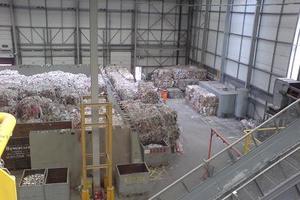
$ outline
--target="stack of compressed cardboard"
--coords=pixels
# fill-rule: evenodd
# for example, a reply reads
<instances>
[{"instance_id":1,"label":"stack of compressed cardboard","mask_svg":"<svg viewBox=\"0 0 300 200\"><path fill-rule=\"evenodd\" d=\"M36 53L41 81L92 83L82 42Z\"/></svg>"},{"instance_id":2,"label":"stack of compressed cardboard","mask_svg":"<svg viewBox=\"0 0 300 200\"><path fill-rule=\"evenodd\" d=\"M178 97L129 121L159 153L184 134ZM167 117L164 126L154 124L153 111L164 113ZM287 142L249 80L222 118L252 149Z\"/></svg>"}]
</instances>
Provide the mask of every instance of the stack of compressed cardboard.
<instances>
[{"instance_id":1,"label":"stack of compressed cardboard","mask_svg":"<svg viewBox=\"0 0 300 200\"><path fill-rule=\"evenodd\" d=\"M175 66L171 67L166 67L160 68L155 70L152 75L152 79L155 85L156 86L160 88L165 88L163 89L175 87L184 90L187 85L198 83L200 80L204 80L206 79L207 71L204 69L193 66Z\"/></svg>"},{"instance_id":2,"label":"stack of compressed cardboard","mask_svg":"<svg viewBox=\"0 0 300 200\"><path fill-rule=\"evenodd\" d=\"M138 83L138 98L142 101L140 102L151 104L155 104L160 103L161 100L159 95L158 88L155 87L153 83L154 82L147 82L141 81L139 82Z\"/></svg>"},{"instance_id":3,"label":"stack of compressed cardboard","mask_svg":"<svg viewBox=\"0 0 300 200\"><path fill-rule=\"evenodd\" d=\"M175 111L174 111L164 104L146 104L139 101L123 101L122 104L125 110L128 114L132 124L134 128L137 132L140 140L143 144L152 144L159 143L162 141L166 141L170 143L168 144L174 145L179 136L180 132L177 123L177 115Z\"/></svg>"},{"instance_id":4,"label":"stack of compressed cardboard","mask_svg":"<svg viewBox=\"0 0 300 200\"><path fill-rule=\"evenodd\" d=\"M198 85L188 85L186 89L186 99L192 106L196 111L203 115L208 116L216 115L218 104L218 97L212 93L203 88Z\"/></svg>"},{"instance_id":5,"label":"stack of compressed cardboard","mask_svg":"<svg viewBox=\"0 0 300 200\"><path fill-rule=\"evenodd\" d=\"M78 105L82 96L89 95L90 85L90 78L83 74L73 74L60 71L56 71L28 76L21 75L16 71L8 70L0 71L0 79L1 83L0 90L0 111L7 112L14 114L17 118L18 121L26 122L31 121L50 121L73 120L75 125L79 125L80 117ZM99 93L106 93L106 87L102 78L102 76L99 76Z\"/></svg>"}]
</instances>

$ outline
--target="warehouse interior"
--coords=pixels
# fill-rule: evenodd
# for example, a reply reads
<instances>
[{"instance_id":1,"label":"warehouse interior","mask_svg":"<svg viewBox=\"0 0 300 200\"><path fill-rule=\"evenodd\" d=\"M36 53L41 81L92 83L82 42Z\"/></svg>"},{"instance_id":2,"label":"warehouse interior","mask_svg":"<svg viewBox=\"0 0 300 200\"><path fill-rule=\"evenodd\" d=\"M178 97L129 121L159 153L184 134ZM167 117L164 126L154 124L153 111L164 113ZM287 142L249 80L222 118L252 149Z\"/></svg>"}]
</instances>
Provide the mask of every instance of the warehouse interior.
<instances>
[{"instance_id":1,"label":"warehouse interior","mask_svg":"<svg viewBox=\"0 0 300 200\"><path fill-rule=\"evenodd\" d=\"M298 133L300 118L300 39L300 0L0 0L0 200L190 200L255 200L259 199L290 200L300 200L300 137Z\"/></svg>"}]
</instances>

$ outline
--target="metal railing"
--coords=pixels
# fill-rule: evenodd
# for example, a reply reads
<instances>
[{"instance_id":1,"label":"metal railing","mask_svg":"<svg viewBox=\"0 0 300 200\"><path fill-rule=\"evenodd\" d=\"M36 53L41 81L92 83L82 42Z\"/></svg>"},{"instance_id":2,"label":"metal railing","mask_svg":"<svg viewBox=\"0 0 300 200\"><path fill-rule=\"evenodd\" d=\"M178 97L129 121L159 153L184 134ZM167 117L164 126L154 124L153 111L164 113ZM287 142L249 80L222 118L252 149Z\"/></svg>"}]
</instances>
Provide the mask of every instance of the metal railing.
<instances>
[{"instance_id":1,"label":"metal railing","mask_svg":"<svg viewBox=\"0 0 300 200\"><path fill-rule=\"evenodd\" d=\"M151 200L163 200L174 199L179 199L189 193L194 189L202 184L205 180L215 176L221 171L234 163L238 160L244 156L238 156L234 154L233 149L237 149L242 152L244 147L245 141L251 137L254 145L249 145L247 152L251 151L257 147L261 145L273 135L281 132L283 127L287 128L293 122L300 118L300 98L294 102L255 128L219 152L214 155L209 159L204 161L203 163L199 165L165 188L153 196L148 199ZM272 127L273 134L266 133L263 139L260 139L261 143L258 143L256 137L256 133L260 132L265 129ZM180 194L176 194L175 195L176 191L180 191Z\"/></svg>"}]
</instances>

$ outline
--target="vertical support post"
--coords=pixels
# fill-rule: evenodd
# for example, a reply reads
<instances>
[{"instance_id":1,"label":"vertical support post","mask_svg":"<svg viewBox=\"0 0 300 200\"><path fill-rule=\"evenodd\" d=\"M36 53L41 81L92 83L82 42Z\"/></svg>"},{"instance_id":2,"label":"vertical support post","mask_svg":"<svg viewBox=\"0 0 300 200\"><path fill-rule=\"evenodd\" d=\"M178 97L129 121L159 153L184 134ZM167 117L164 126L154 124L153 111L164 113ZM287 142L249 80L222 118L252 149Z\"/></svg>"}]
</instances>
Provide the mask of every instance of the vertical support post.
<instances>
[{"instance_id":1,"label":"vertical support post","mask_svg":"<svg viewBox=\"0 0 300 200\"><path fill-rule=\"evenodd\" d=\"M114 200L114 189L112 181L112 144L112 109L112 105L110 102L107 107L108 124L107 131L108 142L107 147L108 147L107 151L108 161L108 177L107 194L107 200Z\"/></svg>"},{"instance_id":2,"label":"vertical support post","mask_svg":"<svg viewBox=\"0 0 300 200\"><path fill-rule=\"evenodd\" d=\"M188 14L187 31L187 40L185 56L185 64L189 64L189 60L190 60L189 58L191 47L192 28L193 20L193 16L194 6L190 6L195 4L193 0L189 0L188 3Z\"/></svg>"},{"instance_id":3,"label":"vertical support post","mask_svg":"<svg viewBox=\"0 0 300 200\"><path fill-rule=\"evenodd\" d=\"M210 11L211 0L206 0L205 7L206 7L205 12L205 17L204 26L203 35L201 51L201 64L204 65L205 65L206 59L205 60L206 56L207 45L208 35L208 31L210 14L209 10Z\"/></svg>"},{"instance_id":4,"label":"vertical support post","mask_svg":"<svg viewBox=\"0 0 300 200\"><path fill-rule=\"evenodd\" d=\"M75 13L76 17L76 64L81 64L80 51L80 33L79 26L80 22L79 19L80 21L79 5L79 0L75 0L76 2L76 15Z\"/></svg>"},{"instance_id":5,"label":"vertical support post","mask_svg":"<svg viewBox=\"0 0 300 200\"><path fill-rule=\"evenodd\" d=\"M45 0L45 19L46 25L45 23L46 36L45 41L46 39L46 53L45 64L53 64L52 47L52 42L51 33L49 33L48 15L47 0ZM49 56L49 52L50 50L50 54ZM49 46L49 51L48 49ZM48 60L49 58L49 62Z\"/></svg>"},{"instance_id":6,"label":"vertical support post","mask_svg":"<svg viewBox=\"0 0 300 200\"><path fill-rule=\"evenodd\" d=\"M212 128L211 131L210 138L209 142L208 153L208 159L210 159L211 158L212 144L213 137L214 133Z\"/></svg>"},{"instance_id":7,"label":"vertical support post","mask_svg":"<svg viewBox=\"0 0 300 200\"><path fill-rule=\"evenodd\" d=\"M177 41L177 45L176 60L176 65L180 64L179 63L180 49L179 51L180 47L181 33L181 29L182 13L182 6L183 0L180 0L179 11L178 29Z\"/></svg>"},{"instance_id":8,"label":"vertical support post","mask_svg":"<svg viewBox=\"0 0 300 200\"><path fill-rule=\"evenodd\" d=\"M86 132L85 121L85 116L84 118L85 112L85 107L82 103L80 106L81 121L81 138L80 136L81 142L82 162L82 179L83 187L81 193L81 199L84 200L88 200L89 198L89 192L87 180L87 172L86 165L87 167L86 154L86 135L85 130Z\"/></svg>"},{"instance_id":9,"label":"vertical support post","mask_svg":"<svg viewBox=\"0 0 300 200\"><path fill-rule=\"evenodd\" d=\"M254 67L256 47L257 43L257 39L259 30L259 23L261 16L260 18L260 13L263 6L262 5L262 0L257 0L256 6L255 15L253 26L253 27L250 50L248 67L246 83L245 84L245 88L249 88L250 87L252 72L252 68Z\"/></svg>"},{"instance_id":10,"label":"vertical support post","mask_svg":"<svg viewBox=\"0 0 300 200\"><path fill-rule=\"evenodd\" d=\"M159 55L163 55L163 34L164 30L163 32L164 26L164 0L161 0L161 10L160 17L161 15L160 20L161 24L160 31L160 40L159 45L160 43ZM159 62L162 63L162 57L159 57Z\"/></svg>"},{"instance_id":11,"label":"vertical support post","mask_svg":"<svg viewBox=\"0 0 300 200\"><path fill-rule=\"evenodd\" d=\"M232 13L231 12L232 8L233 0L228 0L228 3L226 11L225 25L223 26L225 27L223 41L222 53L221 64L221 82L224 83L225 79L225 73L226 59L228 51L229 35L231 21L231 17Z\"/></svg>"},{"instance_id":12,"label":"vertical support post","mask_svg":"<svg viewBox=\"0 0 300 200\"><path fill-rule=\"evenodd\" d=\"M17 36L15 20L14 7L14 1L12 0L10 0L10 16L12 28L12 32L13 46L14 51L15 65L19 65L20 64L19 55L18 43Z\"/></svg>"},{"instance_id":13,"label":"vertical support post","mask_svg":"<svg viewBox=\"0 0 300 200\"><path fill-rule=\"evenodd\" d=\"M98 103L98 74L99 70L98 63L98 0L90 0L89 2L90 10L89 14L90 24L90 55L91 89L91 103ZM100 166L100 133L99 128L93 127L92 129L93 145L92 143L93 155L93 166ZM100 170L93 170L93 189L95 193L100 191L101 185ZM99 121L98 112L98 108L92 108L92 123L94 124Z\"/></svg>"},{"instance_id":14,"label":"vertical support post","mask_svg":"<svg viewBox=\"0 0 300 200\"><path fill-rule=\"evenodd\" d=\"M105 48L105 59L104 57L105 61L105 65L108 65L109 63L109 52L110 54L109 50L108 41L110 40L109 35L109 31L110 31L108 27L109 25L109 19L108 6L108 2L110 1L106 0L105 18L105 46L104 44Z\"/></svg>"},{"instance_id":15,"label":"vertical support post","mask_svg":"<svg viewBox=\"0 0 300 200\"><path fill-rule=\"evenodd\" d=\"M137 65L137 14L138 16L137 7L137 1L135 0L134 3L134 11L132 19L133 31L132 35L133 35L132 39L133 45L133 53L131 65L131 72L134 76L135 78L135 68Z\"/></svg>"},{"instance_id":16,"label":"vertical support post","mask_svg":"<svg viewBox=\"0 0 300 200\"><path fill-rule=\"evenodd\" d=\"M199 15L199 11L200 9L199 4L197 0L195 0L193 8L193 19L196 19L193 21L193 25L191 29L192 34L193 38L192 40L194 41L190 41L191 48L190 52L191 50L191 52L192 57L191 55L193 61L196 61L196 57L197 49L196 51L197 31L198 33L197 28L198 21L200 17Z\"/></svg>"}]
</instances>

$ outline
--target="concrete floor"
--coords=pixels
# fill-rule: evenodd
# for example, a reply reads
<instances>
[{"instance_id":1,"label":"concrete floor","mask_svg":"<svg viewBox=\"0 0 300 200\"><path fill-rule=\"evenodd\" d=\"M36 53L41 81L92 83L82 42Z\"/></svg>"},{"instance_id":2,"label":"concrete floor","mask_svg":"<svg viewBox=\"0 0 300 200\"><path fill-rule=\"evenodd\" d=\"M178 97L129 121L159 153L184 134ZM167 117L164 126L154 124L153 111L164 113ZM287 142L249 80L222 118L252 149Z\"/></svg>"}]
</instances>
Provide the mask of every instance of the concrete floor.
<instances>
[{"instance_id":1,"label":"concrete floor","mask_svg":"<svg viewBox=\"0 0 300 200\"><path fill-rule=\"evenodd\" d=\"M202 160L207 158L209 138L210 138L210 132L211 128L215 128L227 138L231 142L232 142L241 136L242 126L240 122L234 119L223 119L215 117L206 117L202 116L196 112L186 103L184 99L171 99L166 103L178 113L178 123L182 133L180 139L183 145L184 153L180 155L173 155L170 164L166 167L151 169L152 174L153 184L150 194L150 196L156 193L198 165L202 163ZM216 153L225 147L223 143L215 138L214 137L213 148L213 153ZM79 200L80 196L78 191L72 190L72 195L71 200ZM136 196L128 199L133 200L145 200L147 197ZM116 197L116 200L126 199L128 198L120 198Z\"/></svg>"},{"instance_id":2,"label":"concrete floor","mask_svg":"<svg viewBox=\"0 0 300 200\"><path fill-rule=\"evenodd\" d=\"M232 142L242 136L242 126L240 122L232 118L224 119L213 116L207 117L202 116L198 113L192 109L192 107L188 105L184 99L170 99L167 103L171 108L177 111L178 117L178 123L182 133L181 136L181 141L183 145L184 151L183 155L174 155L174 156L169 166L164 169L167 172L162 176L160 181L157 181L150 194L154 194L159 191L166 186L179 178L189 171L194 168L198 165L202 163L203 159L207 159L208 147L211 127L216 129L231 142ZM215 138L214 137L213 144L213 153L217 152L226 147L222 142Z\"/></svg>"}]
</instances>

